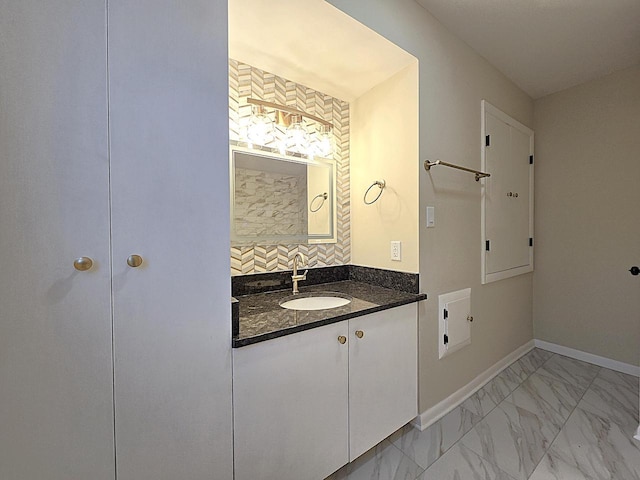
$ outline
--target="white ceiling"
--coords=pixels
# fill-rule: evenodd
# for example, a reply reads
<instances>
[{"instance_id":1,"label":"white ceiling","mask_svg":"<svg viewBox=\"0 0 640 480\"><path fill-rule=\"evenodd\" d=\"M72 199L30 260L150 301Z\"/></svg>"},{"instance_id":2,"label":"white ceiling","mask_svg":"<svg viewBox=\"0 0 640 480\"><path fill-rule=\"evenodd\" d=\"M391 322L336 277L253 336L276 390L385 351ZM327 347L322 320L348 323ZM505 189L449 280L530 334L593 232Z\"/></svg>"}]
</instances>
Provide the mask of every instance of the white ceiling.
<instances>
[{"instance_id":1,"label":"white ceiling","mask_svg":"<svg viewBox=\"0 0 640 480\"><path fill-rule=\"evenodd\" d=\"M580 84L618 70L640 63L640 0L416 0L449 29L535 99L563 89Z\"/></svg>"}]
</instances>

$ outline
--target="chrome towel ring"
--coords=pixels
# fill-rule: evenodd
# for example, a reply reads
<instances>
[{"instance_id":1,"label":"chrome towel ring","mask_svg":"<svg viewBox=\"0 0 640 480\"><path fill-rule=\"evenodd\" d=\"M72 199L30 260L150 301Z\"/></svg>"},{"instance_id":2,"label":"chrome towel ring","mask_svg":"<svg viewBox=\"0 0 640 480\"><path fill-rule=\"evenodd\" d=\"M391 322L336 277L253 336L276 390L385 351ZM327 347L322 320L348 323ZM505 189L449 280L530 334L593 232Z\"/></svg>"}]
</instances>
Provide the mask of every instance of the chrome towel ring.
<instances>
[{"instance_id":1,"label":"chrome towel ring","mask_svg":"<svg viewBox=\"0 0 640 480\"><path fill-rule=\"evenodd\" d=\"M325 201L328 197L328 193L324 192L324 193L316 195L312 200L309 207L311 212L314 213L320 210L322 207ZM314 210L314 203L317 199L321 199L318 206Z\"/></svg>"},{"instance_id":2,"label":"chrome towel ring","mask_svg":"<svg viewBox=\"0 0 640 480\"><path fill-rule=\"evenodd\" d=\"M374 203L379 199L382 194L384 188L385 188L386 184L385 180L376 180L366 191L364 195L364 202L366 205L370 205ZM367 201L367 196L370 191L374 186L379 186L380 190L377 196L371 201Z\"/></svg>"}]
</instances>

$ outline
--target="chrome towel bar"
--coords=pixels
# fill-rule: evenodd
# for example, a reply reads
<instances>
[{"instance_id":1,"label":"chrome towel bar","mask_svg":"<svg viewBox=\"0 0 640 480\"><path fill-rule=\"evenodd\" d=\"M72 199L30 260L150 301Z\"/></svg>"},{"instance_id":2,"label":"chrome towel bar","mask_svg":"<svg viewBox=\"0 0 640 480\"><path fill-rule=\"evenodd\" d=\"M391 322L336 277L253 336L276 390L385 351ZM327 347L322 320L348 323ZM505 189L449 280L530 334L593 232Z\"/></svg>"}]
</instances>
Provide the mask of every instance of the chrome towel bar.
<instances>
[{"instance_id":1,"label":"chrome towel bar","mask_svg":"<svg viewBox=\"0 0 640 480\"><path fill-rule=\"evenodd\" d=\"M482 178L488 177L492 176L488 173L482 172L465 167L460 166L439 160L432 162L425 160L424 165L425 170L429 171L432 166L441 165L461 170L475 174L475 180L478 181Z\"/></svg>"}]
</instances>

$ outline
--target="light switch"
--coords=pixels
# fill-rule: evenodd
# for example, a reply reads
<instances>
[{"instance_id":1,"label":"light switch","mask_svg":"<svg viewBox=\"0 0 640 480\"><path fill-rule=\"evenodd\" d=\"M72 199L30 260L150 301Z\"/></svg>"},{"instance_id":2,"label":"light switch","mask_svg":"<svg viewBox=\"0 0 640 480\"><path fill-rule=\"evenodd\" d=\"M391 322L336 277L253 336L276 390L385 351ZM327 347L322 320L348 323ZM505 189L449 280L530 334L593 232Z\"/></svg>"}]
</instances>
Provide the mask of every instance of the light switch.
<instances>
[{"instance_id":1,"label":"light switch","mask_svg":"<svg viewBox=\"0 0 640 480\"><path fill-rule=\"evenodd\" d=\"M433 206L427 206L426 209L426 226L427 228L431 228L435 227L435 207Z\"/></svg>"}]
</instances>

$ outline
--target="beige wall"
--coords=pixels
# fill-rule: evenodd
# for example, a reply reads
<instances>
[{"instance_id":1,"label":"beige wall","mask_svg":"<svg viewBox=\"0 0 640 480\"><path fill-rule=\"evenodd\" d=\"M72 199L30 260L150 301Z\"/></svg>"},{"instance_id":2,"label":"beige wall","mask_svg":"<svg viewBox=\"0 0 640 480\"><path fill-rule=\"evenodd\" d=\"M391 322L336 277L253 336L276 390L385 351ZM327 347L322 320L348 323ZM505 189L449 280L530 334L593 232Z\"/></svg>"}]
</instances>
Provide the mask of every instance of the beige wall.
<instances>
[{"instance_id":1,"label":"beige wall","mask_svg":"<svg viewBox=\"0 0 640 480\"><path fill-rule=\"evenodd\" d=\"M351 214L352 264L417 273L419 269L418 258L419 235L418 220L418 167L418 66L416 62L364 94L351 104ZM379 199L371 205L364 205L364 194L374 181L385 179L386 185ZM402 261L391 261L390 256L390 241L401 241ZM367 201L371 202L381 191L375 185L367 195Z\"/></svg>"},{"instance_id":2,"label":"beige wall","mask_svg":"<svg viewBox=\"0 0 640 480\"><path fill-rule=\"evenodd\" d=\"M640 65L540 99L535 102L536 194L536 269L534 275L534 321L536 338L634 365L640 365L640 277L632 277L627 269L640 263Z\"/></svg>"},{"instance_id":3,"label":"beige wall","mask_svg":"<svg viewBox=\"0 0 640 480\"><path fill-rule=\"evenodd\" d=\"M532 273L485 285L480 284L481 237L480 226L480 184L475 182L472 175L438 166L429 174L420 168L407 173L407 182L413 174L419 177L419 270L421 278L421 290L430 296L420 307L420 411L424 411L468 383L478 374L533 338L532 315ZM434 17L412 0L330 0L331 3L387 38L417 58L419 63L419 162L425 159L439 159L480 169L480 105L483 98L527 126L533 124L533 102L529 97L465 44L447 31ZM472 307L474 318L471 345L442 360L437 359L437 295L467 287L472 287ZM436 228L426 229L425 209L427 205L435 206Z\"/></svg>"}]
</instances>

